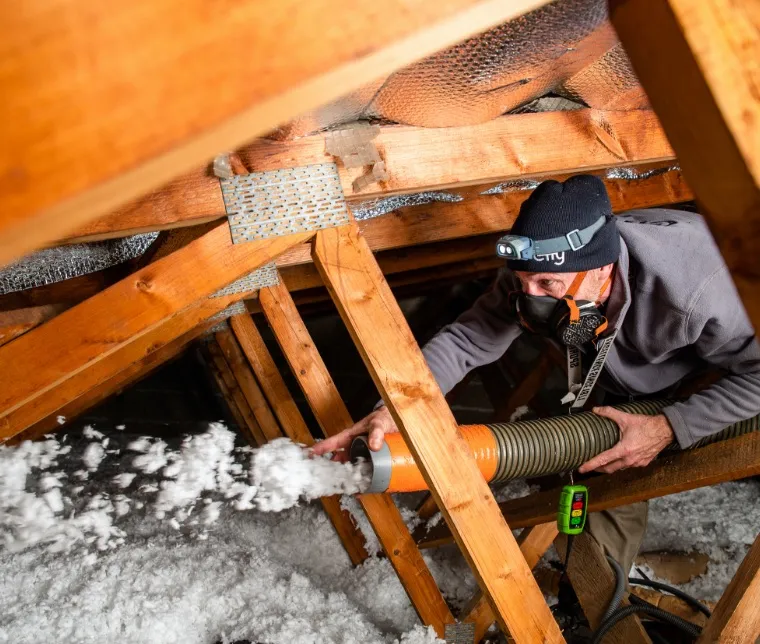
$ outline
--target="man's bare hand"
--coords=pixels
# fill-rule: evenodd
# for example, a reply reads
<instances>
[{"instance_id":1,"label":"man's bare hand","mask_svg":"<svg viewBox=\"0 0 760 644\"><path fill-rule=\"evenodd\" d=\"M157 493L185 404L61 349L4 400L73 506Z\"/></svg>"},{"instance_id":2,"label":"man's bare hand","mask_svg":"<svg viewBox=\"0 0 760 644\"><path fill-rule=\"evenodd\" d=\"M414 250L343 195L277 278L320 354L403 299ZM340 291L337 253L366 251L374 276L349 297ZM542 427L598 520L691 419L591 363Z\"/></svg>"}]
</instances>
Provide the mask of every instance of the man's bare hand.
<instances>
[{"instance_id":1,"label":"man's bare hand","mask_svg":"<svg viewBox=\"0 0 760 644\"><path fill-rule=\"evenodd\" d=\"M382 406L349 428L331 437L316 443L311 450L314 455L323 455L330 452L334 453L333 460L344 462L348 459L348 450L354 437L368 433L369 448L373 451L379 451L383 444L385 434L399 431L386 406Z\"/></svg>"},{"instance_id":2,"label":"man's bare hand","mask_svg":"<svg viewBox=\"0 0 760 644\"><path fill-rule=\"evenodd\" d=\"M674 433L667 418L663 414L652 416L626 413L611 407L598 407L593 409L594 413L614 421L620 429L620 440L615 446L591 459L579 468L579 472L584 473L595 470L606 473L611 473L624 468L646 466L666 447L674 440Z\"/></svg>"}]
</instances>

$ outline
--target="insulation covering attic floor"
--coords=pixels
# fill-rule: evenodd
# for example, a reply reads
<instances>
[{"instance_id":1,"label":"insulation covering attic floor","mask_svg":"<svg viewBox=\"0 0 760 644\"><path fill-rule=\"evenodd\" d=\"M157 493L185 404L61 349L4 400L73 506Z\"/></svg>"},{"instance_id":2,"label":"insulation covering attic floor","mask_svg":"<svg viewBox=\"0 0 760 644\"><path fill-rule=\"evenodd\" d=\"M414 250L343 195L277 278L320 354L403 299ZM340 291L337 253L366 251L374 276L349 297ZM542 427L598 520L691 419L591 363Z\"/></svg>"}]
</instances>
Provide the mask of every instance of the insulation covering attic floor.
<instances>
[{"instance_id":1,"label":"insulation covering attic floor","mask_svg":"<svg viewBox=\"0 0 760 644\"><path fill-rule=\"evenodd\" d=\"M2 530L7 540L0 556L0 599L5 607L0 618L0 642L102 642L210 644L244 639L265 643L436 642L434 634L421 627L388 561L376 555L353 570L336 536L317 503L304 503L279 513L235 509L236 502L206 491L202 496L216 499L211 503L195 502L196 488L186 480L199 525L173 510L158 518L154 474L141 474L130 480L113 478L125 469L113 467L120 455L112 453L143 437L110 427L101 427L103 435L79 428L63 435L71 450L43 472L34 469L39 491L23 510L9 502L10 471L18 475L30 456L2 454ZM710 558L707 573L681 586L702 599L717 600L753 540L760 522L760 482L751 479L653 500L645 549L706 552ZM424 552L426 560L450 603L461 606L474 591L474 582L461 556L453 547ZM50 536L71 513L72 506L85 521L64 530L66 547L59 550L51 543L14 550L7 541L8 532L24 535L24 527L38 525L25 535L31 541L42 517L56 516L45 524ZM499 493L501 498L527 492L526 484L517 481ZM186 452L177 462L194 467L192 455ZM46 477L56 477L62 485L56 489ZM404 516L413 522L416 516L407 509ZM402 498L399 503L408 506L413 499ZM370 535L369 548L378 550ZM32 500L48 507L33 507Z\"/></svg>"},{"instance_id":2,"label":"insulation covering attic floor","mask_svg":"<svg viewBox=\"0 0 760 644\"><path fill-rule=\"evenodd\" d=\"M58 642L90 642L210 644L243 640L267 643L435 643L435 634L421 627L388 561L376 554L361 566L353 569L318 503L302 501L296 506L276 513L247 508L244 493L225 500L223 467L234 435L207 423L224 415L206 389L195 380L193 352L92 411L57 437L57 443L24 451L0 450L0 602L0 641L17 643ZM681 586L701 599L717 601L760 527L760 481L748 479L652 501L645 551L702 552L711 557L706 573ZM452 547L424 551L425 558L449 602L457 608L469 599L476 585L460 554ZM342 392L359 386L350 352L326 358L334 376ZM475 381L455 409L462 422L477 421L483 413L482 392ZM412 510L419 496L397 496L409 523L417 520ZM179 483L161 503L157 485L167 474ZM499 492L501 499L529 492L527 484L516 481ZM207 437L181 450L184 435ZM250 452L232 452L238 462L247 463ZM59 452L56 464L45 463L45 453ZM365 531L371 551L379 550L371 532ZM367 527L351 498L345 503ZM320 330L311 325L319 344ZM31 544L42 536L47 543ZM324 328L335 329L326 318ZM19 496L19 485L29 494Z\"/></svg>"}]
</instances>

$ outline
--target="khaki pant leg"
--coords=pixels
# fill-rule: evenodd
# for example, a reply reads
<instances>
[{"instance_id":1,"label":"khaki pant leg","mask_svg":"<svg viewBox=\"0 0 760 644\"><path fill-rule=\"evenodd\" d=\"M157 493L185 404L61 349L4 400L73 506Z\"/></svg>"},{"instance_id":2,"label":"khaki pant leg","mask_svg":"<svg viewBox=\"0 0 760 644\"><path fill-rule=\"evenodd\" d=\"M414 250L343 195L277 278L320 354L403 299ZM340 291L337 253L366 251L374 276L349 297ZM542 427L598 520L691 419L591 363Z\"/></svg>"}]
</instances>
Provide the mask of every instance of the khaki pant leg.
<instances>
[{"instance_id":1,"label":"khaki pant leg","mask_svg":"<svg viewBox=\"0 0 760 644\"><path fill-rule=\"evenodd\" d=\"M640 502L605 511L592 513L588 515L586 530L597 542L606 554L614 558L621 566L627 576L642 543L646 531L648 514L648 502Z\"/></svg>"}]
</instances>

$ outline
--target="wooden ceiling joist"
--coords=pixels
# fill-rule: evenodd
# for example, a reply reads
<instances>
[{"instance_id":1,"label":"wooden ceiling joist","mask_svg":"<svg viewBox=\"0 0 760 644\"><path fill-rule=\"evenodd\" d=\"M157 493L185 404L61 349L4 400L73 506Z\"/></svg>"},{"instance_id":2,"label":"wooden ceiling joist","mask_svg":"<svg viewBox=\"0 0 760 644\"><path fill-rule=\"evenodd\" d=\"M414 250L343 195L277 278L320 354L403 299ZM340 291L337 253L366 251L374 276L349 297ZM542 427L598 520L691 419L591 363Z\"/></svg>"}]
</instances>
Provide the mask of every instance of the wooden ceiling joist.
<instances>
[{"instance_id":1,"label":"wooden ceiling joist","mask_svg":"<svg viewBox=\"0 0 760 644\"><path fill-rule=\"evenodd\" d=\"M0 29L0 86L4 99L0 108L0 148L7 152L0 163L0 265L40 246L210 160L216 153L234 148L301 113L317 107L431 53L544 4L546 0L415 0L394 0L381 4L368 0L338 5L332 0L208 4L203 0L140 0L113 6L91 1L75 3L34 1L6 7Z\"/></svg>"},{"instance_id":2,"label":"wooden ceiling joist","mask_svg":"<svg viewBox=\"0 0 760 644\"><path fill-rule=\"evenodd\" d=\"M184 309L207 298L225 286L271 260L291 245L302 242L310 237L310 232L233 245L228 228L222 225L177 251L144 268L109 288L0 348L0 363L3 367L0 377L0 438L6 438L25 428L9 421L12 414L42 398L55 387L121 349L175 316Z\"/></svg>"},{"instance_id":3,"label":"wooden ceiling joist","mask_svg":"<svg viewBox=\"0 0 760 644\"><path fill-rule=\"evenodd\" d=\"M406 126L384 126L378 140L390 174L390 181L377 184L366 193L356 194L351 184L359 169L346 169L338 163L347 199L359 200L400 192L418 192L425 189L454 188L468 197L467 203L458 205L458 216L470 204L475 212L490 203L497 204L499 199L487 198L475 200L478 191L463 191L462 186L480 185L532 176L563 178L572 174L619 166L640 166L657 162L672 162L674 155L654 115L647 111L607 113L584 109L576 111L510 115L480 125L452 128L417 128ZM211 176L207 168L199 168L148 195L127 204L115 212L68 233L64 239L68 242L80 242L198 224L226 216L218 180ZM325 151L324 134L319 134L292 141L259 140L239 153L252 172L334 161ZM656 176L638 181L608 180L608 192L622 200L624 192L652 190L651 202L655 205L674 202L666 195L673 178ZM514 195L522 201L529 193L517 191ZM434 210L451 204L432 204ZM657 198L657 190L663 191L665 196ZM675 181L674 189L684 190Z\"/></svg>"},{"instance_id":4,"label":"wooden ceiling joist","mask_svg":"<svg viewBox=\"0 0 760 644\"><path fill-rule=\"evenodd\" d=\"M388 180L357 190L353 182L366 172L366 168L346 168L338 162L343 191L348 200L361 200L397 194L446 189L561 173L573 174L603 168L675 160L675 155L654 113L646 110L605 112L591 109L507 115L481 124L446 128L429 128L397 125L380 127L380 134L373 140L385 164ZM238 152L247 168L254 172L334 161L326 151L326 134L319 133L291 141L278 141L262 138Z\"/></svg>"},{"instance_id":5,"label":"wooden ceiling joist","mask_svg":"<svg viewBox=\"0 0 760 644\"><path fill-rule=\"evenodd\" d=\"M406 441L434 497L503 629L518 642L560 642L564 640L517 544L455 423L453 415L427 366L420 350L365 240L352 226L319 231L314 240L314 259L334 302L395 422Z\"/></svg>"}]
</instances>

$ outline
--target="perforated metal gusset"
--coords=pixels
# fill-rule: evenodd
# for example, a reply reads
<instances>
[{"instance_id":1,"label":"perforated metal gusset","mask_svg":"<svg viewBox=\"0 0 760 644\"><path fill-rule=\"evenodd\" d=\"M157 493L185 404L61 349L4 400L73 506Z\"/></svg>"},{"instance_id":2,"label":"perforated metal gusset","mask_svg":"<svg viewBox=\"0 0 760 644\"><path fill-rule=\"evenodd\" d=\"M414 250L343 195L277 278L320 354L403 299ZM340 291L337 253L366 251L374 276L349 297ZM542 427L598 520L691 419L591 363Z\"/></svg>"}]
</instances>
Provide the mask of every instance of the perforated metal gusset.
<instances>
[{"instance_id":1,"label":"perforated metal gusset","mask_svg":"<svg viewBox=\"0 0 760 644\"><path fill-rule=\"evenodd\" d=\"M240 175L221 181L224 201L228 216L233 242L238 243L336 226L348 223L349 217L336 165L332 162L286 169Z\"/></svg>"},{"instance_id":2,"label":"perforated metal gusset","mask_svg":"<svg viewBox=\"0 0 760 644\"><path fill-rule=\"evenodd\" d=\"M270 263L255 270L216 292L210 297L218 297L246 292L256 291L262 288L279 284L278 272L274 263Z\"/></svg>"},{"instance_id":3,"label":"perforated metal gusset","mask_svg":"<svg viewBox=\"0 0 760 644\"><path fill-rule=\"evenodd\" d=\"M444 637L447 644L474 644L475 640L475 623L466 622L468 623L459 622L454 624L447 624L445 627Z\"/></svg>"},{"instance_id":4,"label":"perforated metal gusset","mask_svg":"<svg viewBox=\"0 0 760 644\"><path fill-rule=\"evenodd\" d=\"M231 304L221 311L208 319L209 322L218 322L217 324L209 329L208 333L214 333L227 327L226 320L233 315L245 314L247 313L247 309L243 301L239 301Z\"/></svg>"}]
</instances>

